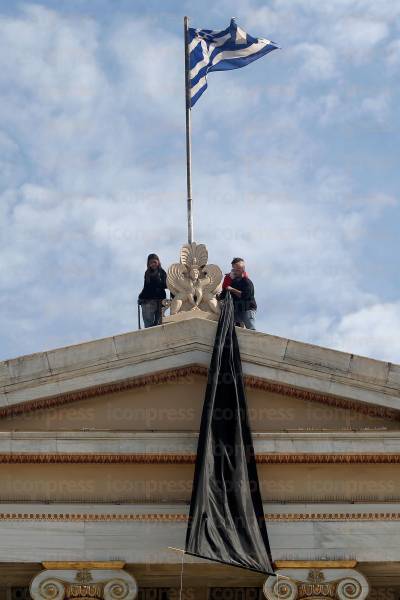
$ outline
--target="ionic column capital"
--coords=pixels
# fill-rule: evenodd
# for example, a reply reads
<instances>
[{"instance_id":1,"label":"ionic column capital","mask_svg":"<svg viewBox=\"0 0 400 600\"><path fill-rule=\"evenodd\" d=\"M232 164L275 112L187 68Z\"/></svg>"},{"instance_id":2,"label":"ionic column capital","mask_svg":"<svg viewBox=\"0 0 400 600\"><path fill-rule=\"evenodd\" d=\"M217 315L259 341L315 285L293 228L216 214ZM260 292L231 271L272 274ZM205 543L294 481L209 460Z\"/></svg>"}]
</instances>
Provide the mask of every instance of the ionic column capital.
<instances>
[{"instance_id":1,"label":"ionic column capital","mask_svg":"<svg viewBox=\"0 0 400 600\"><path fill-rule=\"evenodd\" d=\"M135 579L128 573L121 569L91 569L81 568L79 569L47 569L39 573L31 582L30 593L33 600L134 600L137 594L138 588Z\"/></svg>"},{"instance_id":2,"label":"ionic column capital","mask_svg":"<svg viewBox=\"0 0 400 600\"><path fill-rule=\"evenodd\" d=\"M365 577L354 569L339 569L309 568L305 569L299 568L281 569L276 572L276 576L269 576L262 589L267 600L305 600L311 597L323 600L365 600L369 591L369 585Z\"/></svg>"}]
</instances>

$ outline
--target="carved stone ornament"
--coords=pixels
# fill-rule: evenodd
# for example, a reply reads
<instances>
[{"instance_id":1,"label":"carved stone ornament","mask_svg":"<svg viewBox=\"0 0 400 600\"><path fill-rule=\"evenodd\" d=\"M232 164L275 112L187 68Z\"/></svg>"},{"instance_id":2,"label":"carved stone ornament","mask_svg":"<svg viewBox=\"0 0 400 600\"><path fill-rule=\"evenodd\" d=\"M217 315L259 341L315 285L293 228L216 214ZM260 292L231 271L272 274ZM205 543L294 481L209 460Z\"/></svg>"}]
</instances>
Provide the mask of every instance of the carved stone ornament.
<instances>
[{"instance_id":1,"label":"carved stone ornament","mask_svg":"<svg viewBox=\"0 0 400 600\"><path fill-rule=\"evenodd\" d=\"M38 574L33 580L30 587L30 593L33 600L134 600L138 590L135 579L128 573L120 569L89 569L74 570L60 569L48 569Z\"/></svg>"},{"instance_id":2,"label":"carved stone ornament","mask_svg":"<svg viewBox=\"0 0 400 600\"><path fill-rule=\"evenodd\" d=\"M221 270L217 265L207 264L208 258L208 251L204 244L191 243L183 246L180 255L180 263L174 263L168 268L167 281L168 288L174 297L168 302L171 316L162 320L168 321L173 316L181 313L190 312L194 315L217 319L220 311L216 295L221 289L221 284L223 275Z\"/></svg>"},{"instance_id":3,"label":"carved stone ornament","mask_svg":"<svg viewBox=\"0 0 400 600\"><path fill-rule=\"evenodd\" d=\"M264 596L269 600L364 600L369 592L369 584L363 575L354 569L281 569L274 577L270 576L266 581L263 588Z\"/></svg>"}]
</instances>

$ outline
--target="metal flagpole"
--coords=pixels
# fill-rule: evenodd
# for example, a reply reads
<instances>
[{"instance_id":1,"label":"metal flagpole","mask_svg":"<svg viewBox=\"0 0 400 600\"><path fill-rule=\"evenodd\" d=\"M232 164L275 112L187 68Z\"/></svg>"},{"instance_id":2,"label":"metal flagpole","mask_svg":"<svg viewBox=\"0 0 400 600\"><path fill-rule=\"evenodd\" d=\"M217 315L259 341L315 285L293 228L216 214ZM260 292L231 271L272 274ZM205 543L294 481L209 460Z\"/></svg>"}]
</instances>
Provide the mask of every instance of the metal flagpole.
<instances>
[{"instance_id":1,"label":"metal flagpole","mask_svg":"<svg viewBox=\"0 0 400 600\"><path fill-rule=\"evenodd\" d=\"M185 15L184 20L185 59L185 89L186 111L186 162L187 184L187 210L188 232L188 242L189 244L193 242L193 228L192 205L192 193L191 170L191 109L190 86L190 71L189 48L189 18Z\"/></svg>"}]
</instances>

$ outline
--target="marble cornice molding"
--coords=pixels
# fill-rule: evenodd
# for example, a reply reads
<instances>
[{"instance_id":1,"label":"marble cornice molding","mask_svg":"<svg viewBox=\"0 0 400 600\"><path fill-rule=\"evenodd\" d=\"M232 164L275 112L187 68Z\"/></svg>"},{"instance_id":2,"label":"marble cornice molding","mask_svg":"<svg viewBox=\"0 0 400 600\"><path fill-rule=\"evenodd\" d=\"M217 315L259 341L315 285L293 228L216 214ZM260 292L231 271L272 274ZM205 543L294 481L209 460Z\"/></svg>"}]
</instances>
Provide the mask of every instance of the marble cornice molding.
<instances>
[{"instance_id":1,"label":"marble cornice molding","mask_svg":"<svg viewBox=\"0 0 400 600\"><path fill-rule=\"evenodd\" d=\"M110 561L44 561L41 563L44 569L50 570L59 569L74 569L78 570L87 569L96 569L119 570L124 568L126 564L126 561L112 560Z\"/></svg>"},{"instance_id":2,"label":"marble cornice molding","mask_svg":"<svg viewBox=\"0 0 400 600\"><path fill-rule=\"evenodd\" d=\"M370 404L360 401L343 397L321 393L311 390L307 390L299 387L291 386L287 384L270 381L265 380L259 377L244 375L245 384L251 389L256 389L270 392L307 401L314 402L337 408L350 409L365 415L370 416L400 420L400 411L386 407Z\"/></svg>"},{"instance_id":3,"label":"marble cornice molding","mask_svg":"<svg viewBox=\"0 0 400 600\"><path fill-rule=\"evenodd\" d=\"M0 419L40 410L62 406L73 402L114 393L155 385L177 382L193 376L207 377L208 369L203 366L194 364L187 366L169 369L157 373L134 377L111 383L104 383L79 390L26 401L21 403L7 405L0 408ZM265 379L251 375L244 375L245 386L251 389L256 389L338 408L350 409L368 416L400 420L400 410L347 398L318 392L287 384Z\"/></svg>"},{"instance_id":4,"label":"marble cornice molding","mask_svg":"<svg viewBox=\"0 0 400 600\"><path fill-rule=\"evenodd\" d=\"M358 561L356 560L295 560L277 560L273 562L277 569L289 568L304 569L322 569L326 568L333 569L348 569L357 567Z\"/></svg>"},{"instance_id":5,"label":"marble cornice molding","mask_svg":"<svg viewBox=\"0 0 400 600\"><path fill-rule=\"evenodd\" d=\"M400 454L344 454L328 453L320 454L296 453L290 454L270 454L256 455L256 462L259 464L396 464L400 463Z\"/></svg>"},{"instance_id":6,"label":"marble cornice molding","mask_svg":"<svg viewBox=\"0 0 400 600\"><path fill-rule=\"evenodd\" d=\"M184 367L169 369L158 373L129 378L116 382L91 386L87 388L75 391L42 398L0 408L0 418L18 415L24 413L56 407L83 400L105 395L144 387L154 385L177 382L186 377L199 375L200 376L207 376L207 368L199 365L192 365Z\"/></svg>"},{"instance_id":7,"label":"marble cornice molding","mask_svg":"<svg viewBox=\"0 0 400 600\"><path fill-rule=\"evenodd\" d=\"M188 519L188 515L183 513L154 513L142 514L130 513L126 514L104 513L76 513L70 512L56 513L2 512L0 515L0 521L48 521L71 522L79 521L90 522L140 522L163 523L186 523ZM323 522L351 522L400 521L400 513L378 512L342 513L329 512L325 513L315 512L308 512L306 513L265 513L265 520L269 522L312 522L316 521Z\"/></svg>"},{"instance_id":8,"label":"marble cornice molding","mask_svg":"<svg viewBox=\"0 0 400 600\"><path fill-rule=\"evenodd\" d=\"M67 454L57 453L43 453L37 454L23 453L2 453L0 457L0 464L195 464L196 454L152 454L148 453L120 454L95 454L71 453ZM322 454L300 453L256 454L256 463L261 464L400 464L400 454L346 454L326 453Z\"/></svg>"}]
</instances>

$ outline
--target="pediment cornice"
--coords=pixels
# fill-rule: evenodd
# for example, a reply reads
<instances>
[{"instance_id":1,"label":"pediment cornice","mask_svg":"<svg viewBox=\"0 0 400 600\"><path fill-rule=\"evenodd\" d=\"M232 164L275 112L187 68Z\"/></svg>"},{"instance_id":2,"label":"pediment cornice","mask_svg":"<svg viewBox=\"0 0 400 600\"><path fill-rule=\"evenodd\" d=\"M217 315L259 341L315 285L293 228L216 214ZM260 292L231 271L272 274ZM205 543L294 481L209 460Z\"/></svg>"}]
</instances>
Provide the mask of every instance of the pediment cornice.
<instances>
[{"instance_id":1,"label":"pediment cornice","mask_svg":"<svg viewBox=\"0 0 400 600\"><path fill-rule=\"evenodd\" d=\"M207 377L207 367L200 365L190 365L180 368L175 368L160 372L126 379L119 381L88 386L87 388L30 400L24 402L3 405L0 409L0 418L8 417L45 409L61 406L83 400L134 389L143 388L147 386L155 386L173 382L181 381L193 376ZM244 375L245 386L249 389L255 389L278 394L337 408L349 409L364 415L400 420L400 410L389 407L377 405L350 398L321 393L310 389L304 389L283 383L264 379L260 377L249 375Z\"/></svg>"},{"instance_id":2,"label":"pediment cornice","mask_svg":"<svg viewBox=\"0 0 400 600\"><path fill-rule=\"evenodd\" d=\"M21 357L0 363L0 415L6 415L58 405L72 401L147 385L155 385L191 374L205 375L209 364L216 330L216 322L193 318L188 320L49 351ZM239 330L238 334L246 385L282 394L341 407L351 408L369 414L397 419L400 411L400 366L257 332Z\"/></svg>"}]
</instances>

